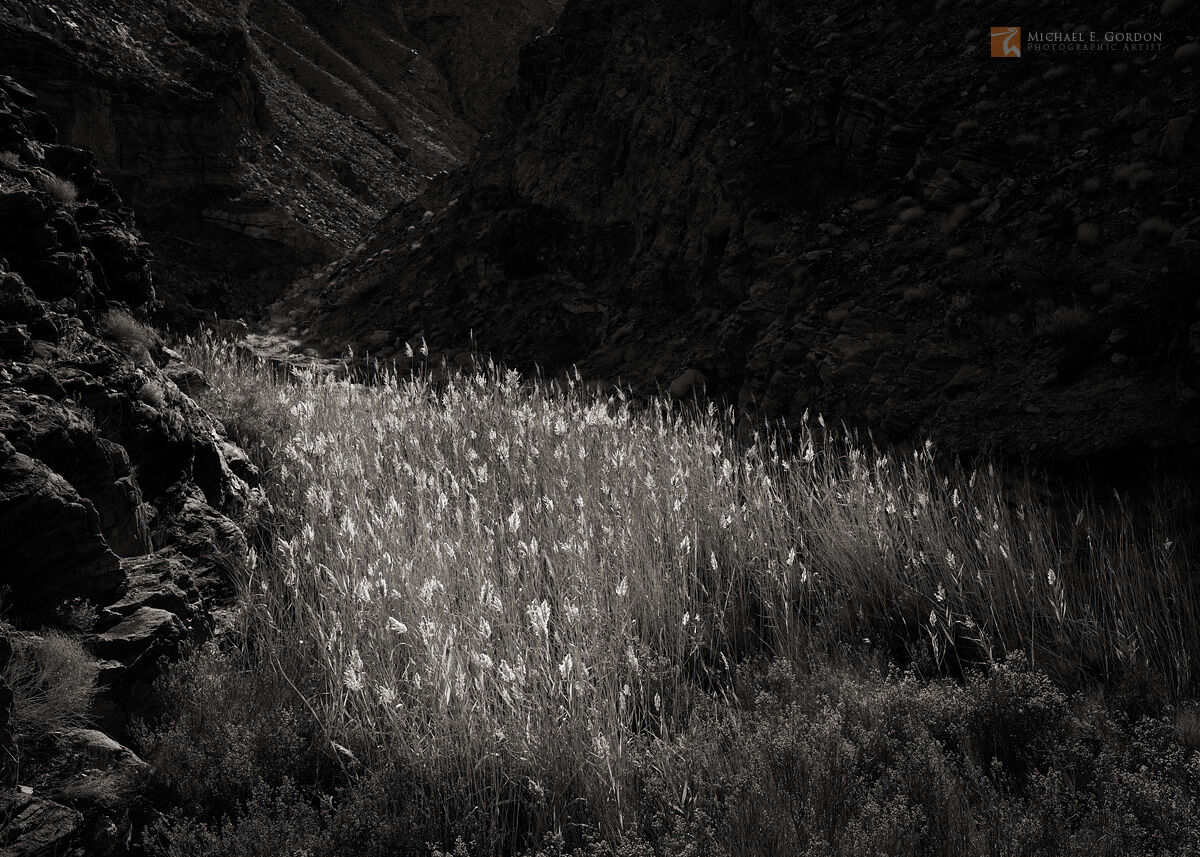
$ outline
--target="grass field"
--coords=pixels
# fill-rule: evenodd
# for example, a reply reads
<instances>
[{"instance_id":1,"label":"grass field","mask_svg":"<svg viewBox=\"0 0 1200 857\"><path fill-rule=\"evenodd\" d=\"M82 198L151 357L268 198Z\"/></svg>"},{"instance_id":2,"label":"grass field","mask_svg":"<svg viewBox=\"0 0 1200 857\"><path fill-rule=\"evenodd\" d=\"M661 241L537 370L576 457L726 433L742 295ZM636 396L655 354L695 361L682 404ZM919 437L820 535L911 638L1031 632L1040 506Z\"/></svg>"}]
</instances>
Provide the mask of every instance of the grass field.
<instances>
[{"instance_id":1,"label":"grass field","mask_svg":"<svg viewBox=\"0 0 1200 857\"><path fill-rule=\"evenodd\" d=\"M369 387L312 375L292 379L206 339L187 348L212 383L205 402L262 466L270 505L252 523L258 542L241 649L199 654L168 682L173 713L143 738L167 781L192 809L164 831L161 847L173 854L227 853L602 854L1195 854L1200 732L1191 702L1200 645L1196 593L1166 498L1141 512L1108 498L1064 502L1021 473L960 469L931 448L881 452L820 420L737 441L732 415L594 395L581 384L529 384L495 369L443 379L386 377Z\"/></svg>"}]
</instances>

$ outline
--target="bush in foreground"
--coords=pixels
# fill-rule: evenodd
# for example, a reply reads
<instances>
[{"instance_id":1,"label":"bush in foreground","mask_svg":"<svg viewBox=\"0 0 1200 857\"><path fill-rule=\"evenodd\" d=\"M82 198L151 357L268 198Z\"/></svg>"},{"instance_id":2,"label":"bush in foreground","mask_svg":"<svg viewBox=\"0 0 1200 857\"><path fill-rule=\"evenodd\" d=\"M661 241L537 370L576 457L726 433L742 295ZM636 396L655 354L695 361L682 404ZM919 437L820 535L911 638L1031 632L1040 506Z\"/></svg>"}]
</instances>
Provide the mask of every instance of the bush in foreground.
<instances>
[{"instance_id":1,"label":"bush in foreground","mask_svg":"<svg viewBox=\"0 0 1200 857\"><path fill-rule=\"evenodd\" d=\"M430 771L385 767L350 780L340 791L303 790L288 776L253 788L237 811L209 824L184 818L160 827L161 853L176 857L280 854L461 857L496 853L538 857L649 857L653 855L880 855L1185 855L1200 847L1200 761L1176 711L1132 725L1081 695L1068 696L1017 657L959 682L919 680L912 672L879 669L870 659L797 668L784 660L746 670L739 707L711 697L697 703L688 727L670 739L645 734L630 745L630 775L618 806L577 808L570 824L533 824L529 813L538 801L515 792L509 830L490 829L479 809L460 817L447 816L443 801L469 785Z\"/></svg>"}]
</instances>

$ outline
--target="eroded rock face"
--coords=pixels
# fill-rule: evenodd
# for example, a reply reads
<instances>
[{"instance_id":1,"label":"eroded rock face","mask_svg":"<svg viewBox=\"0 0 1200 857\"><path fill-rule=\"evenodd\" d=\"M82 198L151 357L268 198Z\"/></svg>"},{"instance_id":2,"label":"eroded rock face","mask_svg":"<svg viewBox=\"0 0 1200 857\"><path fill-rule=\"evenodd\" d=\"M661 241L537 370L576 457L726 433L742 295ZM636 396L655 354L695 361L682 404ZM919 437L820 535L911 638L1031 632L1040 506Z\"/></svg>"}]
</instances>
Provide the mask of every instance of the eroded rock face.
<instances>
[{"instance_id":1,"label":"eroded rock face","mask_svg":"<svg viewBox=\"0 0 1200 857\"><path fill-rule=\"evenodd\" d=\"M5 854L15 857L38 857L42 855L71 854L84 824L83 813L53 801L15 789L0 790L0 845L4 846Z\"/></svg>"},{"instance_id":2,"label":"eroded rock face","mask_svg":"<svg viewBox=\"0 0 1200 857\"><path fill-rule=\"evenodd\" d=\"M0 77L0 586L4 587L5 624L0 627L0 677L12 655L9 637L31 645L55 639L46 629L76 637L98 675L99 697L90 715L108 734L122 736L131 713L147 713L155 703L151 689L164 664L214 632L214 613L227 609L247 559L247 541L231 517L256 500L257 473L244 454L174 381L190 384L198 376L141 321L154 296L148 253L112 185L97 172L92 154L51 144L55 129L29 92L8 78ZM138 818L144 818L145 763L104 733L86 730L64 733L35 753L25 752L38 736L15 733L11 713L22 702L0 678L0 853L8 854L126 854Z\"/></svg>"},{"instance_id":3,"label":"eroded rock face","mask_svg":"<svg viewBox=\"0 0 1200 857\"><path fill-rule=\"evenodd\" d=\"M130 605L135 592L154 588L148 578L158 571L167 587L181 574L177 561L135 562L157 551L177 552L199 579L221 566L227 579L238 570L247 548L239 530L220 510L233 513L251 499L258 476L242 452L224 438L219 427L174 383L165 366L182 378L178 355L164 348L156 334L133 318L154 296L146 251L111 185L96 171L91 154L51 149L35 136L53 137L53 128L27 91L7 78L0 80L0 124L10 136L0 146L0 256L3 283L0 322L13 344L0 364L0 530L5 558L4 573L18 622L45 622L64 601L81 597L100 607ZM82 264L61 267L49 292L37 272L63 255L79 255ZM172 603L186 614L177 618L186 626L193 617L186 601ZM164 609L145 602L136 609ZM132 591L129 569L138 570Z\"/></svg>"},{"instance_id":4,"label":"eroded rock face","mask_svg":"<svg viewBox=\"0 0 1200 857\"><path fill-rule=\"evenodd\" d=\"M95 426L79 414L43 396L35 396L19 389L0 391L0 431L15 442L19 451L39 459L63 477L84 498L90 500L99 518L100 531L110 549L119 556L134 556L151 551L150 534L142 496L124 448L97 433Z\"/></svg>"},{"instance_id":5,"label":"eroded rock face","mask_svg":"<svg viewBox=\"0 0 1200 857\"><path fill-rule=\"evenodd\" d=\"M475 344L513 363L558 369L577 363L586 374L665 389L690 369L704 375L706 391L757 415L798 420L806 410L871 428L885 442L933 438L960 451L989 445L1047 460L1100 456L1136 449L1180 452L1200 441L1200 355L1188 344L1199 315L1195 295L1200 139L1186 120L1200 100L1196 76L1172 56L1187 29L1158 19L1170 44L1162 53L1099 59L1028 56L1007 65L988 61L986 21L1005 16L1003 4L862 7L849 1L814 5L765 0L706 3L571 0L553 31L524 50L509 129L499 131L471 166L385 219L359 250L287 303L292 323L329 350L425 338L449 358ZM1062 19L1090 21L1094 8L1076 2L1060 10ZM1117 3L1112 27L1143 15L1139 4Z\"/></svg>"},{"instance_id":6,"label":"eroded rock face","mask_svg":"<svg viewBox=\"0 0 1200 857\"><path fill-rule=\"evenodd\" d=\"M475 0L467 4L459 0L416 0L404 4L403 12L408 30L425 46L425 50L445 77L452 105L475 129L489 130L499 116L505 99L516 77L520 48L549 29L563 4L557 0Z\"/></svg>"},{"instance_id":7,"label":"eroded rock face","mask_svg":"<svg viewBox=\"0 0 1200 857\"><path fill-rule=\"evenodd\" d=\"M65 600L79 598L97 601L115 593L123 581L119 561L104 539L95 507L79 496L67 481L37 460L17 452L5 440L0 449L0 515L4 529L0 541L0 552L6 559L2 584L9 588L12 605L17 611L37 614Z\"/></svg>"}]
</instances>

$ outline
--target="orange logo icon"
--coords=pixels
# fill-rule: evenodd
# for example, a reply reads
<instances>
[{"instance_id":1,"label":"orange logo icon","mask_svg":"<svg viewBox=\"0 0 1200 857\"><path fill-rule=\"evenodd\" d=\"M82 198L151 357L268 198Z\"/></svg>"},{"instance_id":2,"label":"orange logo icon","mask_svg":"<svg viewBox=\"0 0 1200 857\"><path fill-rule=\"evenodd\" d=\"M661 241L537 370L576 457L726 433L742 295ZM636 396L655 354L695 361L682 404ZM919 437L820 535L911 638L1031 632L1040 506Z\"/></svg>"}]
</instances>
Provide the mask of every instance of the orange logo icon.
<instances>
[{"instance_id":1,"label":"orange logo icon","mask_svg":"<svg viewBox=\"0 0 1200 857\"><path fill-rule=\"evenodd\" d=\"M990 27L990 57L995 58L1019 58L1021 54L1021 27Z\"/></svg>"}]
</instances>

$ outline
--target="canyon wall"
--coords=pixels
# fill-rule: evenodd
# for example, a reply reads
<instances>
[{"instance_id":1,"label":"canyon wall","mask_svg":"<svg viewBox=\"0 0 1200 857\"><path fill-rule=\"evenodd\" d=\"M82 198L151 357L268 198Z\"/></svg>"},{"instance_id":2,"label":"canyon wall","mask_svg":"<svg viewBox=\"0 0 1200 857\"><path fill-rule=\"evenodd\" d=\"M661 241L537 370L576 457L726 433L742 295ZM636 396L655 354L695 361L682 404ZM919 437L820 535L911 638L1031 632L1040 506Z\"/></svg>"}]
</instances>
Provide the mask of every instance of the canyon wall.
<instances>
[{"instance_id":1,"label":"canyon wall","mask_svg":"<svg viewBox=\"0 0 1200 857\"><path fill-rule=\"evenodd\" d=\"M314 344L335 352L348 342L389 357L419 335L449 358L474 346L526 367L580 366L585 374L685 396L704 391L755 415L799 420L808 411L873 429L880 440L937 439L963 451L992 445L1048 460L1195 449L1200 423L1200 198L1196 11L1142 17L1146 4L1121 2L1102 14L1079 2L1044 13L1035 3L795 3L772 0L570 0L553 32L524 49L506 124L468 165L385 218L356 252L294 294L291 322ZM1161 51L989 59L988 24L1009 21L1103 30L1159 29L1166 37Z\"/></svg>"},{"instance_id":2,"label":"canyon wall","mask_svg":"<svg viewBox=\"0 0 1200 857\"><path fill-rule=\"evenodd\" d=\"M492 0L486 4L434 1L406 5L383 0L117 0L100 7L88 0L69 0L53 5L15 0L0 11L0 71L15 75L40 97L65 143L95 151L156 247L160 291L174 311L169 317L254 314L300 271L343 254L389 208L416 195L437 173L462 163L513 81L518 46L550 25L560 0Z\"/></svg>"}]
</instances>

